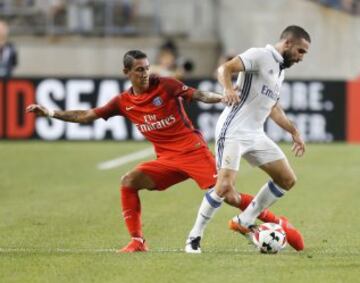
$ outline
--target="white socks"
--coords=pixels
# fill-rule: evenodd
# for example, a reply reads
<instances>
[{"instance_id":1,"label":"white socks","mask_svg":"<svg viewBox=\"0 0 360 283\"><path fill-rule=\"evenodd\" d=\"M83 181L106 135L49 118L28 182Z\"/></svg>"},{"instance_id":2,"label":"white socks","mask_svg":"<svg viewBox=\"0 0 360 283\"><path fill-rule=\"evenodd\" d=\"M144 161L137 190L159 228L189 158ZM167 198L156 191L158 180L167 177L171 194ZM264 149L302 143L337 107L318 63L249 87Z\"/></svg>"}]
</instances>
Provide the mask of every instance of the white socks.
<instances>
[{"instance_id":1,"label":"white socks","mask_svg":"<svg viewBox=\"0 0 360 283\"><path fill-rule=\"evenodd\" d=\"M199 236L202 237L206 226L220 207L224 199L224 198L218 196L214 189L210 189L205 195L200 206L195 223L189 235L189 238L194 238Z\"/></svg>"},{"instance_id":2,"label":"white socks","mask_svg":"<svg viewBox=\"0 0 360 283\"><path fill-rule=\"evenodd\" d=\"M239 216L235 216L234 219L236 222L238 217L242 224L246 226L252 225L255 223L256 219L261 212L265 209L269 207L276 202L279 198L283 196L286 191L278 186L272 181L270 181L264 185L257 194L249 205Z\"/></svg>"}]
</instances>

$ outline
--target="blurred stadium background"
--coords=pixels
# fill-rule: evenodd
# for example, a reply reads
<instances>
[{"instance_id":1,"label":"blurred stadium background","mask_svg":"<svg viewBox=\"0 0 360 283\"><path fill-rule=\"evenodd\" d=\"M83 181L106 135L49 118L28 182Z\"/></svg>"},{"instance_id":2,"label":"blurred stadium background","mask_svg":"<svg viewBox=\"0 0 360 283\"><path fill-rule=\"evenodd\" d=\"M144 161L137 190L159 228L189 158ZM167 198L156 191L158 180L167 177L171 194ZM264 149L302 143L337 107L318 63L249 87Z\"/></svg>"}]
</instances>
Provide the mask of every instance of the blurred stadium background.
<instances>
[{"instance_id":1,"label":"blurred stadium background","mask_svg":"<svg viewBox=\"0 0 360 283\"><path fill-rule=\"evenodd\" d=\"M266 1L207 0L203 1L184 0L180 2L173 0L124 0L92 1L88 0L70 1L15 0L0 2L0 15L9 25L10 40L18 49L18 63L13 72L16 81L4 81L0 98L0 137L14 139L37 137L53 140L62 139L93 139L100 140L104 138L127 139L142 139L125 121L127 133L122 135L110 129L103 129L98 124L91 128L87 126L64 126L77 129L67 131L55 122L51 124L39 118L36 124L32 117L22 115L24 104L37 101L51 107L70 108L88 108L105 102L109 98L128 86L122 74L122 56L128 49L142 49L148 54L152 63L157 66L161 50L170 40L175 53L174 65L182 72L180 78L195 87L221 91L215 80L214 72L219 63L253 46L263 46L267 43L274 43L285 26L293 23L301 25L308 30L313 39L310 53L306 57L305 62L287 71L288 82L284 85L282 100L283 107L295 119L308 141L360 141L359 114L356 108L360 103L359 97L360 57L360 32L359 1L296 1L288 0ZM222 106L209 107L198 103L189 110L194 121L208 139L212 138L214 124ZM270 124L269 134L277 141L289 138Z\"/></svg>"},{"instance_id":2,"label":"blurred stadium background","mask_svg":"<svg viewBox=\"0 0 360 283\"><path fill-rule=\"evenodd\" d=\"M17 62L12 75L0 79L0 282L203 282L234 281L275 282L357 282L360 275L360 231L356 221L360 211L356 202L359 198L360 146L360 0L354 0L103 0L0 0L0 19L9 25L9 40L17 49ZM303 63L288 70L280 101L285 110L297 124L309 144L307 157L302 160L291 159L300 178L296 190L274 208L276 212L287 214L303 230L308 249L300 255L288 250L276 257L260 257L242 240L226 231L226 221L235 212L226 206L210 226L204 246L205 253L199 258L190 258L181 252L186 235L193 222L202 194L193 182L187 182L164 194L143 192L145 232L154 253L132 256L114 255L113 251L128 240L120 215L117 188L120 176L135 165L133 161L113 170L99 171L96 166L101 162L144 150L149 146L136 129L120 117L87 125L68 124L24 114L25 106L34 102L58 109L85 109L103 104L129 85L122 73L122 56L129 49L145 50L154 65L160 66L159 55L164 48L171 46L175 68L180 71L179 78L189 85L203 89L221 91L213 73L219 63L251 47L275 43L284 27L291 24L303 26L312 36L311 48ZM222 105L210 106L199 103L190 105L188 110L194 123L211 143L217 118L222 109ZM239 182L239 190L255 193L266 178L245 164ZM289 141L289 136L269 122L265 129L275 141ZM288 145L281 144L287 155L292 156ZM216 266L220 269L213 275L207 268Z\"/></svg>"}]
</instances>

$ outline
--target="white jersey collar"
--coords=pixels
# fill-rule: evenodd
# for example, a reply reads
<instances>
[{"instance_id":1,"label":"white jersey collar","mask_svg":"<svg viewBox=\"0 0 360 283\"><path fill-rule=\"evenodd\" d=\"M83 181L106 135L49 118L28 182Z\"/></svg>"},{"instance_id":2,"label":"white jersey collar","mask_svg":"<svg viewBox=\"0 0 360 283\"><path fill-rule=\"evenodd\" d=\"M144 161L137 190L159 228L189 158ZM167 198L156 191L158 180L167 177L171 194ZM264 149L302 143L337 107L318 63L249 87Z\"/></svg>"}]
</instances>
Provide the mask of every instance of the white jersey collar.
<instances>
[{"instance_id":1,"label":"white jersey collar","mask_svg":"<svg viewBox=\"0 0 360 283\"><path fill-rule=\"evenodd\" d=\"M275 47L269 44L267 44L265 48L271 51L272 54L275 60L281 64L282 62L283 64L284 59L280 53L275 49Z\"/></svg>"}]
</instances>

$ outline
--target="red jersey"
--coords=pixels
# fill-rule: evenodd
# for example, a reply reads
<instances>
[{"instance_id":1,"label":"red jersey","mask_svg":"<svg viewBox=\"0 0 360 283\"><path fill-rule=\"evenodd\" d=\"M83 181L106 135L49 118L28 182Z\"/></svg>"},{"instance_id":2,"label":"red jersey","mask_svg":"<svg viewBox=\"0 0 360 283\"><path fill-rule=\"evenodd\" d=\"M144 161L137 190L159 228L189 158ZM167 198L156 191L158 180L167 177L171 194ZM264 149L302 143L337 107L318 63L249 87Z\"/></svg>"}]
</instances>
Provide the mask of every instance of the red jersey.
<instances>
[{"instance_id":1,"label":"red jersey","mask_svg":"<svg viewBox=\"0 0 360 283\"><path fill-rule=\"evenodd\" d=\"M150 75L149 88L145 93L139 94L134 94L132 88L123 92L114 98L104 106L94 109L97 116L106 119L113 116L120 115L128 118L149 141L153 143L157 156L182 153L205 147L208 147L201 134L195 130L184 109L183 105L183 101L191 101L195 89L187 86L175 79L171 78L162 78Z\"/></svg>"}]
</instances>

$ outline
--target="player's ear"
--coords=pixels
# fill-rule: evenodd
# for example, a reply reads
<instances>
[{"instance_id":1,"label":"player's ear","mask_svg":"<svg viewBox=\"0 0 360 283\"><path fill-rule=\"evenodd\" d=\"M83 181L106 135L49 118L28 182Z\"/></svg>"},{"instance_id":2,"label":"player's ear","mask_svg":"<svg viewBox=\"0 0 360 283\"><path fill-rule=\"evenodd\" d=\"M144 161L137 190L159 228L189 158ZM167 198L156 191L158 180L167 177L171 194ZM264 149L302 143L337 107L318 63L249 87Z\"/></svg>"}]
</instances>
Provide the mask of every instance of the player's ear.
<instances>
[{"instance_id":1,"label":"player's ear","mask_svg":"<svg viewBox=\"0 0 360 283\"><path fill-rule=\"evenodd\" d=\"M127 74L128 76L129 70L128 68L124 68L123 71L123 72L126 76Z\"/></svg>"},{"instance_id":2,"label":"player's ear","mask_svg":"<svg viewBox=\"0 0 360 283\"><path fill-rule=\"evenodd\" d=\"M290 49L293 44L294 44L294 39L290 37L289 37L285 39L285 45L286 49Z\"/></svg>"}]
</instances>

